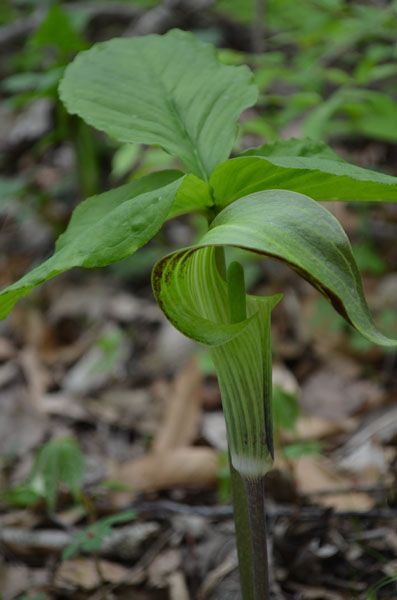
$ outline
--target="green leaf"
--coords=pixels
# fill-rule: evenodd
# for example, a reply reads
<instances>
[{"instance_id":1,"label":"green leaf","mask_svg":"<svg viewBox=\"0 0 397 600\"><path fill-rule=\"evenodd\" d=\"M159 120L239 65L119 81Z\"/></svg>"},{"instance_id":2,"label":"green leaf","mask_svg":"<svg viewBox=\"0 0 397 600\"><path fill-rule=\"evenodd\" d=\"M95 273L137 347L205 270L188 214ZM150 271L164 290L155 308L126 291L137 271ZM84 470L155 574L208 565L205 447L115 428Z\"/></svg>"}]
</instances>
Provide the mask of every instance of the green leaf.
<instances>
[{"instance_id":1,"label":"green leaf","mask_svg":"<svg viewBox=\"0 0 397 600\"><path fill-rule=\"evenodd\" d=\"M106 266L129 256L146 243L155 235L169 214L176 194L183 180L178 172L163 172L150 175L121 187L90 198L81 204L76 210L65 233L61 235L56 244L55 252L50 258L0 293L0 318L5 318L18 300L29 293L32 289L59 274L74 267L82 267L89 268Z\"/></svg>"},{"instance_id":2,"label":"green leaf","mask_svg":"<svg viewBox=\"0 0 397 600\"><path fill-rule=\"evenodd\" d=\"M296 423L300 413L299 403L296 396L290 393L285 391L279 386L273 386L273 409L275 425L276 428L291 430L295 428Z\"/></svg>"},{"instance_id":3,"label":"green leaf","mask_svg":"<svg viewBox=\"0 0 397 600\"><path fill-rule=\"evenodd\" d=\"M131 521L136 518L136 514L133 510L128 510L99 520L94 523L81 532L76 533L70 544L64 550L62 554L62 560L69 560L82 553L95 553L100 550L105 537L109 536L112 532L114 525Z\"/></svg>"},{"instance_id":4,"label":"green leaf","mask_svg":"<svg viewBox=\"0 0 397 600\"><path fill-rule=\"evenodd\" d=\"M32 472L30 484L31 489L39 493L46 499L49 509L53 511L55 509L56 499L60 484L65 484L76 499L79 499L85 471L85 460L77 441L72 438L66 437L52 440L44 445L41 449L36 459Z\"/></svg>"},{"instance_id":5,"label":"green leaf","mask_svg":"<svg viewBox=\"0 0 397 600\"><path fill-rule=\"evenodd\" d=\"M55 4L49 10L46 17L30 39L29 42L33 47L41 47L52 46L56 48L63 54L80 51L86 48L87 44L74 27L68 15L61 9L59 5Z\"/></svg>"},{"instance_id":6,"label":"green leaf","mask_svg":"<svg viewBox=\"0 0 397 600\"><path fill-rule=\"evenodd\" d=\"M171 218L194 211L205 211L213 206L213 201L209 185L205 182L194 175L190 174L184 177L182 183L177 191L176 196L171 208L168 218ZM184 174L179 173L179 177Z\"/></svg>"},{"instance_id":7,"label":"green leaf","mask_svg":"<svg viewBox=\"0 0 397 600\"><path fill-rule=\"evenodd\" d=\"M326 153L322 144L319 153L292 155L291 148L287 143L284 156L281 155L282 145L277 143L274 154L265 155L266 147L258 149L259 156L252 155L239 157L223 163L215 169L210 179L216 204L220 207L226 206L238 198L263 190L282 189L306 194L316 200L369 201L397 201L397 178L352 165L338 158L332 158L331 151Z\"/></svg>"},{"instance_id":8,"label":"green leaf","mask_svg":"<svg viewBox=\"0 0 397 600\"><path fill-rule=\"evenodd\" d=\"M289 459L298 459L304 456L313 455L317 455L321 453L322 448L321 444L317 441L313 440L314 441L298 441L284 446L283 451L284 456Z\"/></svg>"},{"instance_id":9,"label":"green leaf","mask_svg":"<svg viewBox=\"0 0 397 600\"><path fill-rule=\"evenodd\" d=\"M316 139L329 136L336 130L348 134L359 134L366 137L392 142L397 141L397 108L394 98L388 94L374 90L358 89L342 89L336 92L327 100L317 107L313 109L306 119L303 128L305 134Z\"/></svg>"},{"instance_id":10,"label":"green leaf","mask_svg":"<svg viewBox=\"0 0 397 600\"><path fill-rule=\"evenodd\" d=\"M213 246L236 246L272 257L285 262L317 288L333 305L336 310L366 338L381 345L395 346L397 342L384 336L375 327L365 301L361 280L348 239L339 223L325 208L304 195L284 190L271 190L256 193L238 200L224 209L213 221L209 230L197 245L169 255L156 264L153 273L153 287L157 300L170 320L187 336L209 345L224 344L242 331L248 325L241 323L227 324L226 309L222 307L227 300L218 301L216 307L207 307L209 300L204 302L196 288L201 287L209 297L220 284L214 273L210 276L205 273L204 259L199 258L206 248ZM205 315L201 309L205 304Z\"/></svg>"},{"instance_id":11,"label":"green leaf","mask_svg":"<svg viewBox=\"0 0 397 600\"><path fill-rule=\"evenodd\" d=\"M152 35L127 39L116 39L96 45L88 51L80 54L67 69L60 87L60 96L69 112L80 116L90 124L122 142L133 143L158 144L171 154L180 158L188 170L205 180L216 165L229 156L236 135L236 122L242 110L254 104L257 98L257 89L252 83L252 75L248 68L222 65L218 62L214 48L200 41L190 33L174 30L163 36Z\"/></svg>"},{"instance_id":12,"label":"green leaf","mask_svg":"<svg viewBox=\"0 0 397 600\"><path fill-rule=\"evenodd\" d=\"M331 147L321 141L317 141L305 138L305 139L291 138L287 140L280 140L270 144L265 144L256 148L249 148L238 156L253 156L276 157L297 157L301 156L308 157L314 157L334 160L344 162Z\"/></svg>"}]
</instances>

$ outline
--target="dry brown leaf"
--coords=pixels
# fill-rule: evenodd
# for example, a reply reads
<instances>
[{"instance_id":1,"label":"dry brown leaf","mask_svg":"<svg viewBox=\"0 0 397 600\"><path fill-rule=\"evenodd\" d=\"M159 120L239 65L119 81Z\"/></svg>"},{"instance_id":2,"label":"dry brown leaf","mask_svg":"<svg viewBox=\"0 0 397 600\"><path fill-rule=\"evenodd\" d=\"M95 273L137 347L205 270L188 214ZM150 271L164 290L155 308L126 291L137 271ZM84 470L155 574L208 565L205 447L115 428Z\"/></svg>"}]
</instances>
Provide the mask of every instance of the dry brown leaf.
<instances>
[{"instance_id":1,"label":"dry brown leaf","mask_svg":"<svg viewBox=\"0 0 397 600\"><path fill-rule=\"evenodd\" d=\"M234 550L231 554L227 555L221 563L208 573L199 590L198 597L202 600L208 598L220 582L230 573L236 570L238 566L237 556Z\"/></svg>"},{"instance_id":2,"label":"dry brown leaf","mask_svg":"<svg viewBox=\"0 0 397 600\"><path fill-rule=\"evenodd\" d=\"M4 363L0 365L0 389L6 387L16 380L19 374L19 369L15 361L9 361Z\"/></svg>"},{"instance_id":3,"label":"dry brown leaf","mask_svg":"<svg viewBox=\"0 0 397 600\"><path fill-rule=\"evenodd\" d=\"M168 587L168 584L170 575L179 569L181 565L181 558L180 551L176 549L170 548L165 550L153 559L148 568L148 576L151 587L163 588Z\"/></svg>"},{"instance_id":4,"label":"dry brown leaf","mask_svg":"<svg viewBox=\"0 0 397 600\"><path fill-rule=\"evenodd\" d=\"M165 419L158 431L154 441L152 451L160 453L180 447L185 447L194 441L197 435L201 411L202 388L201 390L202 377L197 364L197 359L190 360L176 378L173 387L172 394L165 412Z\"/></svg>"},{"instance_id":5,"label":"dry brown leaf","mask_svg":"<svg viewBox=\"0 0 397 600\"><path fill-rule=\"evenodd\" d=\"M43 397L51 381L49 373L40 360L37 352L35 348L31 346L27 346L20 354L19 360L26 379L30 397L33 404L38 410L42 410L42 403Z\"/></svg>"},{"instance_id":6,"label":"dry brown leaf","mask_svg":"<svg viewBox=\"0 0 397 600\"><path fill-rule=\"evenodd\" d=\"M331 420L331 419L318 416L309 416L303 415L298 418L294 432L283 432L283 438L286 441L299 440L303 441L320 439L340 433L348 433L354 430L357 425L357 420L354 418L347 418L339 420Z\"/></svg>"},{"instance_id":7,"label":"dry brown leaf","mask_svg":"<svg viewBox=\"0 0 397 600\"><path fill-rule=\"evenodd\" d=\"M13 510L0 515L0 529L7 527L34 528L40 521L40 516L32 511L25 509L19 510Z\"/></svg>"},{"instance_id":8,"label":"dry brown leaf","mask_svg":"<svg viewBox=\"0 0 397 600\"><path fill-rule=\"evenodd\" d=\"M21 456L25 455L33 448L39 445L44 437L47 430L48 422L44 415L33 406L26 394L26 390L17 385L2 393L0 405L0 455L4 456L9 455Z\"/></svg>"},{"instance_id":9,"label":"dry brown leaf","mask_svg":"<svg viewBox=\"0 0 397 600\"><path fill-rule=\"evenodd\" d=\"M353 446L346 448L346 452L340 455L338 462L341 468L348 472L355 473L360 476L360 480L369 484L378 482L381 475L385 476L387 472L388 466L384 449L381 445L372 440L368 441L358 446Z\"/></svg>"},{"instance_id":10,"label":"dry brown leaf","mask_svg":"<svg viewBox=\"0 0 397 600\"><path fill-rule=\"evenodd\" d=\"M132 389L113 386L109 390L105 390L96 400L89 400L84 404L88 405L89 413L96 419L108 424L115 425L138 432L143 436L153 436L158 429L161 417L162 403L147 387L137 388Z\"/></svg>"},{"instance_id":11,"label":"dry brown leaf","mask_svg":"<svg viewBox=\"0 0 397 600\"><path fill-rule=\"evenodd\" d=\"M170 600L189 600L190 598L189 592L187 586L185 577L182 571L179 570L172 573L169 577L169 594Z\"/></svg>"},{"instance_id":12,"label":"dry brown leaf","mask_svg":"<svg viewBox=\"0 0 397 600\"><path fill-rule=\"evenodd\" d=\"M299 592L305 595L301 597L307 600L344 600L344 596L336 592L332 591L328 591L322 587L311 587L301 584L292 584L291 588L298 592Z\"/></svg>"},{"instance_id":13,"label":"dry brown leaf","mask_svg":"<svg viewBox=\"0 0 397 600\"><path fill-rule=\"evenodd\" d=\"M0 563L0 597L5 600L18 597L28 589L32 592L39 591L40 588L48 583L48 571L36 568L29 568L22 564L15 565L4 563Z\"/></svg>"},{"instance_id":14,"label":"dry brown leaf","mask_svg":"<svg viewBox=\"0 0 397 600\"><path fill-rule=\"evenodd\" d=\"M384 396L383 390L371 381L355 379L348 373L341 372L340 368L327 367L316 372L308 378L302 388L301 403L305 411L309 414L332 419L341 419L369 406L376 406L380 404Z\"/></svg>"},{"instance_id":15,"label":"dry brown leaf","mask_svg":"<svg viewBox=\"0 0 397 600\"><path fill-rule=\"evenodd\" d=\"M88 421L90 416L85 406L81 401L74 397L57 391L52 393L45 394L41 402L41 407L44 413L54 416L63 417L78 421Z\"/></svg>"},{"instance_id":16,"label":"dry brown leaf","mask_svg":"<svg viewBox=\"0 0 397 600\"><path fill-rule=\"evenodd\" d=\"M115 468L111 474L111 479L119 480L136 492L153 491L178 487L195 489L212 487L216 483L219 466L217 452L212 449L204 447L193 447L189 448L179 448L162 453L150 454L138 459L128 461Z\"/></svg>"},{"instance_id":17,"label":"dry brown leaf","mask_svg":"<svg viewBox=\"0 0 397 600\"><path fill-rule=\"evenodd\" d=\"M202 436L211 446L222 451L227 451L227 435L226 424L223 412L219 411L214 412L207 412L203 415L202 424Z\"/></svg>"},{"instance_id":18,"label":"dry brown leaf","mask_svg":"<svg viewBox=\"0 0 397 600\"><path fill-rule=\"evenodd\" d=\"M277 386L283 390L284 392L295 396L299 394L300 390L298 382L292 372L283 365L281 364L275 364L273 367L272 377L274 386Z\"/></svg>"},{"instance_id":19,"label":"dry brown leaf","mask_svg":"<svg viewBox=\"0 0 397 600\"><path fill-rule=\"evenodd\" d=\"M56 572L54 582L55 587L59 589L71 591L79 589L90 591L95 589L104 583L118 584L127 583L129 580L129 569L115 563L105 560L100 560L96 563L93 558L78 558L70 560L63 561Z\"/></svg>"},{"instance_id":20,"label":"dry brown leaf","mask_svg":"<svg viewBox=\"0 0 397 600\"><path fill-rule=\"evenodd\" d=\"M155 341L155 346L150 354L143 359L141 363L144 369L156 375L175 372L179 369L181 365L185 365L192 357L196 349L195 342L182 334L170 323L164 319Z\"/></svg>"},{"instance_id":21,"label":"dry brown leaf","mask_svg":"<svg viewBox=\"0 0 397 600\"><path fill-rule=\"evenodd\" d=\"M374 506L374 501L368 494L361 492L354 492L354 487L351 479L339 473L333 463L324 457L320 456L312 457L301 457L293 465L294 472L299 490L303 494L310 494L318 504L332 507L339 511L351 510L358 511L366 511L370 509ZM345 490L351 486L352 490L350 493L342 493L338 494L338 490ZM321 493L326 491L333 492L324 496L320 495L316 496L317 492Z\"/></svg>"},{"instance_id":22,"label":"dry brown leaf","mask_svg":"<svg viewBox=\"0 0 397 600\"><path fill-rule=\"evenodd\" d=\"M16 350L12 343L8 338L4 337L0 337L0 361L2 362L14 357L16 352Z\"/></svg>"}]
</instances>

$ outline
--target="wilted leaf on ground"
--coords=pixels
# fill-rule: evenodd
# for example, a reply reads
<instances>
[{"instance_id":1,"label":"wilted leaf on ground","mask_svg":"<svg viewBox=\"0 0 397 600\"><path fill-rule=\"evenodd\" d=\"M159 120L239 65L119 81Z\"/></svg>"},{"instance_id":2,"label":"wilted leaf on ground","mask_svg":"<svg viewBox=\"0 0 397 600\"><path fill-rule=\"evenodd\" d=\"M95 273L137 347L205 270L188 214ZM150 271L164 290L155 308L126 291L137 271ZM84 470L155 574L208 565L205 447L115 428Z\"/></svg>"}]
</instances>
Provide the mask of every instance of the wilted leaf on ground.
<instances>
[{"instance_id":1,"label":"wilted leaf on ground","mask_svg":"<svg viewBox=\"0 0 397 600\"><path fill-rule=\"evenodd\" d=\"M25 390L19 386L8 389L1 394L0 409L0 455L4 457L11 456L21 456L25 454L40 443L47 431L48 423L45 415L38 411L36 407L30 402Z\"/></svg>"},{"instance_id":2,"label":"wilted leaf on ground","mask_svg":"<svg viewBox=\"0 0 397 600\"><path fill-rule=\"evenodd\" d=\"M192 359L177 376L170 391L170 395L165 410L165 417L163 422L159 428L152 447L152 452L156 452L160 453L180 447L188 447L194 440L197 435L199 422L201 413L202 388L202 377L195 359Z\"/></svg>"},{"instance_id":3,"label":"wilted leaf on ground","mask_svg":"<svg viewBox=\"0 0 397 600\"><path fill-rule=\"evenodd\" d=\"M24 592L28 589L32 591L48 584L49 578L48 572L43 569L33 568L29 568L21 563L17 564L1 563L0 566L0 597L6 600L19 597Z\"/></svg>"},{"instance_id":4,"label":"wilted leaf on ground","mask_svg":"<svg viewBox=\"0 0 397 600\"><path fill-rule=\"evenodd\" d=\"M294 439L306 441L311 439L316 440L324 438L340 433L347 433L353 431L357 425L357 421L355 418L331 419L318 416L302 415L297 420L295 430L292 432L283 432L283 439L288 440Z\"/></svg>"},{"instance_id":5,"label":"wilted leaf on ground","mask_svg":"<svg viewBox=\"0 0 397 600\"><path fill-rule=\"evenodd\" d=\"M373 507L374 503L373 499L367 494L362 492L355 492L351 478L340 474L335 466L327 458L320 456L309 456L301 458L293 464L294 472L299 490L303 494L310 494L312 500L319 504L332 507L339 511L349 510L360 511L366 511ZM329 491L330 495L320 495L316 496L316 492L326 492ZM346 491L346 488L352 488L349 493L338 493L338 490Z\"/></svg>"},{"instance_id":6,"label":"wilted leaf on ground","mask_svg":"<svg viewBox=\"0 0 397 600\"><path fill-rule=\"evenodd\" d=\"M149 454L141 458L128 461L114 468L110 479L121 481L130 488L133 493L176 488L183 488L196 489L212 487L216 484L219 465L217 452L209 448L203 447L190 447L170 450L166 452Z\"/></svg>"},{"instance_id":7,"label":"wilted leaf on ground","mask_svg":"<svg viewBox=\"0 0 397 600\"><path fill-rule=\"evenodd\" d=\"M377 405L381 402L384 394L381 388L376 384L368 380L362 380L351 377L336 369L326 367L312 374L307 380L302 387L301 403L306 412L311 415L319 416L330 419L342 419L366 407Z\"/></svg>"},{"instance_id":8,"label":"wilted leaf on ground","mask_svg":"<svg viewBox=\"0 0 397 600\"><path fill-rule=\"evenodd\" d=\"M94 559L88 558L78 558L62 562L56 572L54 583L56 589L64 591L74 592L78 590L93 591L104 583L109 583L118 585L129 581L130 569L110 561L101 559L96 563Z\"/></svg>"}]
</instances>

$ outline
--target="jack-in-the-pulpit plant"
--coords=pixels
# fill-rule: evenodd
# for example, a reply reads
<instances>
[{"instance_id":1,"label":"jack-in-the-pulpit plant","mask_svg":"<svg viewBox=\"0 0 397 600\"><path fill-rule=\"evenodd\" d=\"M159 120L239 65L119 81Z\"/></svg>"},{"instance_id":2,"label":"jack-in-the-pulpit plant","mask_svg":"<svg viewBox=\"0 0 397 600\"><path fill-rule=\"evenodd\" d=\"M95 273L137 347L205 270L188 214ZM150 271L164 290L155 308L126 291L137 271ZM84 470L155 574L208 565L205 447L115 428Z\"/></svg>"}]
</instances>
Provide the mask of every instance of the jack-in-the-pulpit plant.
<instances>
[{"instance_id":1,"label":"jack-in-the-pulpit plant","mask_svg":"<svg viewBox=\"0 0 397 600\"><path fill-rule=\"evenodd\" d=\"M197 210L208 216L208 230L198 243L167 255L154 266L152 281L155 298L168 318L182 333L210 347L219 380L228 437L243 600L262 600L269 597L264 505L263 479L273 463L271 404L271 353L270 330L271 312L282 296L260 297L245 294L243 270L239 263L226 264L224 247L234 246L283 261L319 290L351 325L372 342L386 346L397 346L397 342L378 331L369 313L364 297L360 275L348 240L339 222L318 201L397 201L397 178L347 164L325 145L304 140L287 140L253 149L228 160L235 140L237 119L242 111L256 103L257 91L248 68L227 66L218 62L215 49L185 32L174 30L163 36L154 35L103 42L78 55L66 71L60 86L60 96L67 110L122 143L157 144L181 161L181 170L157 172L86 200L76 209L64 234L59 237L53 256L0 294L0 315L4 319L18 299L30 292L34 287L73 267L100 267L126 258L149 241L168 219Z\"/></svg>"}]
</instances>

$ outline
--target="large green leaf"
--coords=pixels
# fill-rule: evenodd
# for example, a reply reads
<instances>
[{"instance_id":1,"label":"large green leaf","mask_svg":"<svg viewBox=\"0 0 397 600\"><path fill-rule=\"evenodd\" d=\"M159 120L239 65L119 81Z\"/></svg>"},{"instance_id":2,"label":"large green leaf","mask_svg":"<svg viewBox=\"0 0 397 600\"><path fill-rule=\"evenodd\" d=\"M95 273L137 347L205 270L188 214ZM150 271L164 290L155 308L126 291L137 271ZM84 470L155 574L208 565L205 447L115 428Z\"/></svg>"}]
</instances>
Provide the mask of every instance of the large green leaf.
<instances>
[{"instance_id":1,"label":"large green leaf","mask_svg":"<svg viewBox=\"0 0 397 600\"><path fill-rule=\"evenodd\" d=\"M316 200L371 201L397 201L397 178L351 165L336 156L332 157L332 150L326 151L323 145L312 144L308 146L303 145L299 150L295 145L295 151L300 153L295 155L292 142L280 142L273 146L250 150L248 154L223 163L215 169L210 179L216 204L222 208L237 199L255 192L268 189L284 189L306 194Z\"/></svg>"},{"instance_id":2,"label":"large green leaf","mask_svg":"<svg viewBox=\"0 0 397 600\"><path fill-rule=\"evenodd\" d=\"M129 143L134 142L160 145L171 154L180 158L188 170L202 178L206 179L216 165L229 156L235 137L237 119L242 111L256 102L258 89L252 84L252 75L248 68L227 66L219 63L213 47L200 41L190 33L174 30L163 36L153 35L128 39L116 39L96 45L88 51L81 53L67 69L60 87L60 95L68 111L79 115L92 125L120 141Z\"/></svg>"},{"instance_id":3,"label":"large green leaf","mask_svg":"<svg viewBox=\"0 0 397 600\"><path fill-rule=\"evenodd\" d=\"M157 232L170 213L176 194L184 179L180 177L180 173L171 171L152 174L121 187L91 198L82 203L76 210L66 231L57 241L55 252L50 258L0 293L0 318L5 318L19 299L27 294L35 287L63 272L74 267L102 267L127 257L149 241Z\"/></svg>"},{"instance_id":4,"label":"large green leaf","mask_svg":"<svg viewBox=\"0 0 397 600\"><path fill-rule=\"evenodd\" d=\"M224 209L213 221L209 230L197 245L176 252L159 261L153 270L153 286L156 298L170 320L186 335L204 343L214 346L225 343L243 330L242 323L225 325L225 319L220 319L221 302L208 308L195 290L201 286L204 294L209 296L215 284L196 282L209 277L205 272L206 266L198 258L206 248L214 246L236 246L279 259L289 265L319 290L333 305L338 312L365 337L375 343L387 346L396 346L397 342L379 332L374 324L365 301L360 275L347 237L337 220L322 206L304 195L284 190L271 190L256 193L238 200Z\"/></svg>"}]
</instances>

